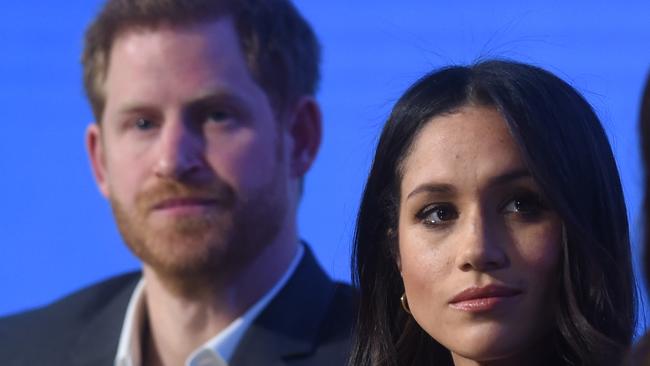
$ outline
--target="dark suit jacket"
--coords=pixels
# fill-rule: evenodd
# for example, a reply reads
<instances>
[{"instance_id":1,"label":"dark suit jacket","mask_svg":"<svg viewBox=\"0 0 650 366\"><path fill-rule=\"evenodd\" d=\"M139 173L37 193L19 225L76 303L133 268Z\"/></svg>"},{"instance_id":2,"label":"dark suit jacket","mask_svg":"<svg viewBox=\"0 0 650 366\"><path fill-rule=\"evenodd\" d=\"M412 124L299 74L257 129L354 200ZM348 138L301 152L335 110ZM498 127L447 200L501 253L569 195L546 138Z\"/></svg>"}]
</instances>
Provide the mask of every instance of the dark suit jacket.
<instances>
[{"instance_id":1,"label":"dark suit jacket","mask_svg":"<svg viewBox=\"0 0 650 366\"><path fill-rule=\"evenodd\" d=\"M261 313L246 332L234 354L230 366L292 365L327 366L344 365L348 354L353 313L353 292L349 286L331 281L319 266L310 250L306 248L305 253L295 272L283 288ZM83 365L112 366L114 360L127 306L134 288L140 277L140 273L131 273L116 277L82 290L46 307L0 319L0 364L7 366L57 366L79 366Z\"/></svg>"}]
</instances>

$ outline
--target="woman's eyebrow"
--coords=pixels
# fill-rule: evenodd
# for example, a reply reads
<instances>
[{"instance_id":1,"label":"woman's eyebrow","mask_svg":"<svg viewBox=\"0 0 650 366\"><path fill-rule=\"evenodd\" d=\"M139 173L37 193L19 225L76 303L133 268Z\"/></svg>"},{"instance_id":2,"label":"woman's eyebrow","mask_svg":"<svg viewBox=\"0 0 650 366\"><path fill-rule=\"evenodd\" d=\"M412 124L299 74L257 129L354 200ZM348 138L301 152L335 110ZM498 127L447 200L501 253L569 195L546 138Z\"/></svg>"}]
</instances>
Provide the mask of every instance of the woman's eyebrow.
<instances>
[{"instance_id":1,"label":"woman's eyebrow","mask_svg":"<svg viewBox=\"0 0 650 366\"><path fill-rule=\"evenodd\" d=\"M522 168L519 169L515 169L504 173L494 177L489 180L488 186L493 186L504 185L513 181L532 178L532 177L528 169Z\"/></svg>"},{"instance_id":2,"label":"woman's eyebrow","mask_svg":"<svg viewBox=\"0 0 650 366\"><path fill-rule=\"evenodd\" d=\"M490 179L487 185L489 187L504 185L519 180L532 178L530 172L524 168L504 172ZM434 193L452 195L456 193L456 189L453 185L444 183L424 183L419 185L407 195L406 200L407 200L416 195L424 193Z\"/></svg>"},{"instance_id":3,"label":"woman's eyebrow","mask_svg":"<svg viewBox=\"0 0 650 366\"><path fill-rule=\"evenodd\" d=\"M426 183L419 185L413 190L409 193L406 199L408 199L416 195L423 193L437 193L446 194L450 195L456 193L456 188L449 184Z\"/></svg>"}]
</instances>

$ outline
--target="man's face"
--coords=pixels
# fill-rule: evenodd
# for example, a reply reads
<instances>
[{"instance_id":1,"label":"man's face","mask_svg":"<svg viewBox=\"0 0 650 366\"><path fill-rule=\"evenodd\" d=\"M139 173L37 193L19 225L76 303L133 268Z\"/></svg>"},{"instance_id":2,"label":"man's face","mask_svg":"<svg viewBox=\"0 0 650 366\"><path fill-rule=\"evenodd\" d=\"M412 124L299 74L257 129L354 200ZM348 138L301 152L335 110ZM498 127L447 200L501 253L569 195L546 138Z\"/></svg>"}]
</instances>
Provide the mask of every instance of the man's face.
<instances>
[{"instance_id":1,"label":"man's face","mask_svg":"<svg viewBox=\"0 0 650 366\"><path fill-rule=\"evenodd\" d=\"M224 18L212 22L183 27L166 27L128 30L115 40L110 55L110 64L105 83L105 106L100 125L93 125L88 129L87 141L100 190L109 199L122 235L134 253L155 270L171 274L187 274L211 272L249 260L266 245L293 224L296 180L303 174L291 170L291 151L295 144L283 121L277 120L267 95L251 77L231 19Z\"/></svg>"}]
</instances>

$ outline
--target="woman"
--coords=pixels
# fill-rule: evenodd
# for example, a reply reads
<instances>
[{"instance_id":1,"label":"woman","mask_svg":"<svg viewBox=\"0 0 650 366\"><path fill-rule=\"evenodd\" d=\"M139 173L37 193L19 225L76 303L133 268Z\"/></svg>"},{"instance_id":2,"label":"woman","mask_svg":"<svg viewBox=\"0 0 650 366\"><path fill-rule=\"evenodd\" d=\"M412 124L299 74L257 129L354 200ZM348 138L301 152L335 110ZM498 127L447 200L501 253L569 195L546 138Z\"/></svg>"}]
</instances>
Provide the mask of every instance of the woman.
<instances>
[{"instance_id":1,"label":"woman","mask_svg":"<svg viewBox=\"0 0 650 366\"><path fill-rule=\"evenodd\" d=\"M643 266L646 284L650 284L650 203L650 73L646 79L641 104L639 126L641 141L641 146L644 169L645 180L643 210L644 227L645 235L643 243ZM625 364L631 366L650 366L650 333L646 333L639 341L630 354Z\"/></svg>"},{"instance_id":2,"label":"woman","mask_svg":"<svg viewBox=\"0 0 650 366\"><path fill-rule=\"evenodd\" d=\"M618 171L606 136L592 108L572 87L548 72L532 66L506 61L488 61L469 67L451 67L429 74L414 84L399 100L382 132L359 210L353 254L353 277L360 290L360 306L356 340L349 364L356 366L463 365L513 364L518 365L616 365L631 341L635 323L635 289L631 266L627 217Z\"/></svg>"}]
</instances>

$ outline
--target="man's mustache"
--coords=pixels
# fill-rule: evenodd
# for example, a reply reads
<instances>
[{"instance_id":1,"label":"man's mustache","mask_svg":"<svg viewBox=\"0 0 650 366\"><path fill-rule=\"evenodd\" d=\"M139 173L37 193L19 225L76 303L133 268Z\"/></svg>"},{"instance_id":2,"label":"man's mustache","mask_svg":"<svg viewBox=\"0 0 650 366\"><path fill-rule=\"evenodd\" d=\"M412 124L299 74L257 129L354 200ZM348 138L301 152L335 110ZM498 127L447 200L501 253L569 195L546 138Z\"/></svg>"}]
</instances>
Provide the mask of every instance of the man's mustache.
<instances>
[{"instance_id":1,"label":"man's mustache","mask_svg":"<svg viewBox=\"0 0 650 366\"><path fill-rule=\"evenodd\" d=\"M203 201L208 202L222 206L229 207L234 203L234 189L223 183L215 183L199 185L190 185L176 181L170 180L162 181L151 187L138 193L136 197L136 207L147 212L163 205L167 202L182 200Z\"/></svg>"}]
</instances>

